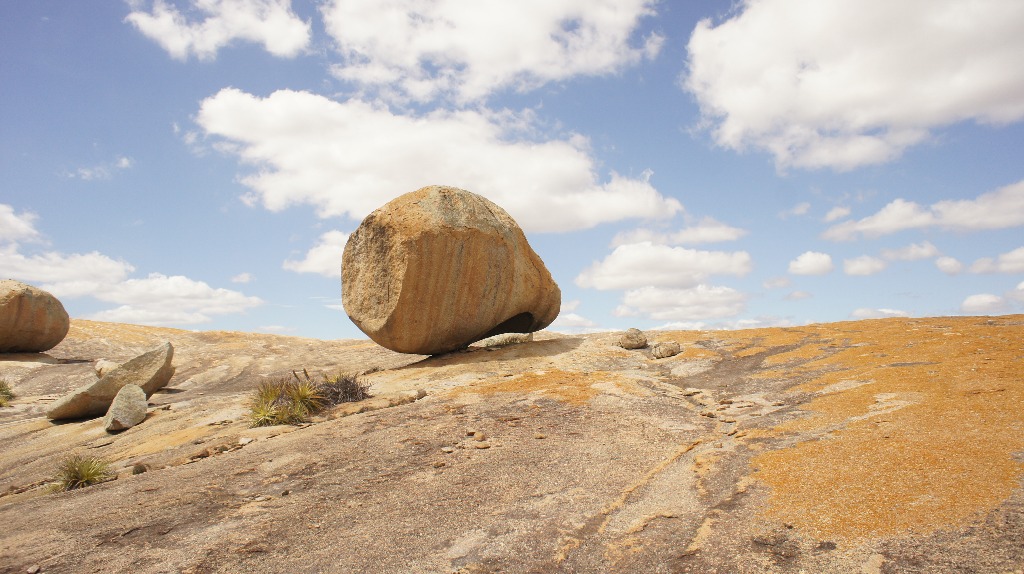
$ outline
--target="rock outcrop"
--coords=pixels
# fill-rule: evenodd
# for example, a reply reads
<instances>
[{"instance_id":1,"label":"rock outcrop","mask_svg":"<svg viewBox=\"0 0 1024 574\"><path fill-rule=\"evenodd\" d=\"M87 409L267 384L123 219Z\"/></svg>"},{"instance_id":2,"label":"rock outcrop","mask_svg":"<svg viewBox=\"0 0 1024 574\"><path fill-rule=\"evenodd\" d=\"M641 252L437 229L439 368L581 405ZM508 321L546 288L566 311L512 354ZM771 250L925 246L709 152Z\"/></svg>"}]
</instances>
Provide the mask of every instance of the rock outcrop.
<instances>
[{"instance_id":1,"label":"rock outcrop","mask_svg":"<svg viewBox=\"0 0 1024 574\"><path fill-rule=\"evenodd\" d=\"M681 348L678 343L669 341L671 342L664 342L655 344L651 349L652 357L658 359L668 358L676 355L681 352Z\"/></svg>"},{"instance_id":2,"label":"rock outcrop","mask_svg":"<svg viewBox=\"0 0 1024 574\"><path fill-rule=\"evenodd\" d=\"M100 416L107 412L115 397L124 386L131 384L141 387L147 397L167 384L176 369L172 366L173 346L167 342L113 369L97 381L79 388L53 403L47 412L47 417L54 420L82 418Z\"/></svg>"},{"instance_id":3,"label":"rock outcrop","mask_svg":"<svg viewBox=\"0 0 1024 574\"><path fill-rule=\"evenodd\" d=\"M148 407L146 393L140 386L133 384L126 384L116 395L104 418L103 424L106 431L115 432L128 429L142 422L146 417Z\"/></svg>"},{"instance_id":4,"label":"rock outcrop","mask_svg":"<svg viewBox=\"0 0 1024 574\"><path fill-rule=\"evenodd\" d=\"M370 214L350 237L344 251L342 267L342 296L345 310L356 325L375 342L397 352L419 354L438 354L462 348L476 341L503 333L526 333L543 329L557 317L562 299L559 288L515 221L501 207L478 195L453 187L431 186L401 196Z\"/></svg>"},{"instance_id":5,"label":"rock outcrop","mask_svg":"<svg viewBox=\"0 0 1024 574\"><path fill-rule=\"evenodd\" d=\"M618 346L624 349L632 350L645 348L648 344L647 336L641 331L635 328L630 328L619 337Z\"/></svg>"},{"instance_id":6,"label":"rock outcrop","mask_svg":"<svg viewBox=\"0 0 1024 574\"><path fill-rule=\"evenodd\" d=\"M59 300L48 292L24 283L12 280L0 280L0 353L41 352L49 350L62 341L67 334L70 327L69 315Z\"/></svg>"}]
</instances>

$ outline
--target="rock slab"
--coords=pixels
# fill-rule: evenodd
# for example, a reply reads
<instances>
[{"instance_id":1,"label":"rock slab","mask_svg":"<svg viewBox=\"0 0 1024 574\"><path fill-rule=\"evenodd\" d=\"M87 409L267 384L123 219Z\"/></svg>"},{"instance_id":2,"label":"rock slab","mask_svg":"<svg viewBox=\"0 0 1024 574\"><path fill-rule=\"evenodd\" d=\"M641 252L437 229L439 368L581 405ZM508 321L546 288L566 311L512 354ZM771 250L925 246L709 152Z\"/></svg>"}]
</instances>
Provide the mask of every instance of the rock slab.
<instances>
[{"instance_id":1,"label":"rock slab","mask_svg":"<svg viewBox=\"0 0 1024 574\"><path fill-rule=\"evenodd\" d=\"M59 300L48 292L30 285L14 280L0 280L0 353L43 352L52 348L62 341L69 331L70 325L69 315Z\"/></svg>"},{"instance_id":2,"label":"rock slab","mask_svg":"<svg viewBox=\"0 0 1024 574\"><path fill-rule=\"evenodd\" d=\"M146 418L148 405L146 392L140 386L133 384L126 384L116 395L104 418L103 424L106 431L113 432L125 430L138 424Z\"/></svg>"},{"instance_id":3,"label":"rock slab","mask_svg":"<svg viewBox=\"0 0 1024 574\"><path fill-rule=\"evenodd\" d=\"M676 355L681 352L681 348L679 344L675 342L670 341L668 342L664 342L654 345L651 350L653 358L658 359L668 358Z\"/></svg>"},{"instance_id":4,"label":"rock slab","mask_svg":"<svg viewBox=\"0 0 1024 574\"><path fill-rule=\"evenodd\" d=\"M476 341L503 333L529 333L545 328L558 316L562 294L539 256L532 250L519 226L501 207L476 194L453 187L429 186L399 197L368 215L347 241L342 260L342 296L344 308L354 323L375 342L393 351L416 354L438 354L466 347Z\"/></svg>"},{"instance_id":5,"label":"rock slab","mask_svg":"<svg viewBox=\"0 0 1024 574\"><path fill-rule=\"evenodd\" d=\"M121 389L130 383L139 386L148 397L167 384L176 369L172 366L173 346L167 342L151 350L134 358L112 370L98 380L75 390L54 402L46 414L48 418L55 420L94 417L104 415Z\"/></svg>"}]
</instances>

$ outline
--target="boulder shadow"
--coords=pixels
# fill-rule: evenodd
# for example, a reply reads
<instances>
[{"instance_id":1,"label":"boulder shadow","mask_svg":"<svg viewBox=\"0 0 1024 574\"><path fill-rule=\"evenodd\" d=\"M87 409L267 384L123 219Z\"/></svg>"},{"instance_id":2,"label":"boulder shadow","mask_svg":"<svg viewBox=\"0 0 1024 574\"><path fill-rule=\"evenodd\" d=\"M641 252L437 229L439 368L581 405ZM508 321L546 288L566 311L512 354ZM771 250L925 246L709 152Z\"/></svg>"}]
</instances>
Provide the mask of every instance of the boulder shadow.
<instances>
[{"instance_id":1,"label":"boulder shadow","mask_svg":"<svg viewBox=\"0 0 1024 574\"><path fill-rule=\"evenodd\" d=\"M519 359L546 358L566 353L575 350L584 342L584 338L566 337L562 338L526 342L497 347L472 347L444 354L430 356L395 369L399 371L406 369L429 367L435 368L456 365L467 365Z\"/></svg>"}]
</instances>

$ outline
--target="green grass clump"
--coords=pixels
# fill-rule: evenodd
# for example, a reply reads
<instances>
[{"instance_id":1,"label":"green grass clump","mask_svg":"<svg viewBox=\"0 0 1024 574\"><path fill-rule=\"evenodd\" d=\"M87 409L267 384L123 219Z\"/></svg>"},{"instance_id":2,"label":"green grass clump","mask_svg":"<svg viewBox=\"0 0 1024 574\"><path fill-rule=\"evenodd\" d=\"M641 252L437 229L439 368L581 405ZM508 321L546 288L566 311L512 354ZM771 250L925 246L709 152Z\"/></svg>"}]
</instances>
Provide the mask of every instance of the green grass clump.
<instances>
[{"instance_id":1,"label":"green grass clump","mask_svg":"<svg viewBox=\"0 0 1024 574\"><path fill-rule=\"evenodd\" d=\"M88 486L109 480L114 477L109 468L109 463L103 459L76 454L65 456L59 463L57 469L56 490L68 491Z\"/></svg>"},{"instance_id":2,"label":"green grass clump","mask_svg":"<svg viewBox=\"0 0 1024 574\"><path fill-rule=\"evenodd\" d=\"M5 407L9 405L9 403L15 396L11 388L10 382L6 379L0 378L0 407Z\"/></svg>"},{"instance_id":3,"label":"green grass clump","mask_svg":"<svg viewBox=\"0 0 1024 574\"><path fill-rule=\"evenodd\" d=\"M310 416L320 412L326 408L342 402L351 402L368 398L367 385L362 385L354 375L321 375L319 380L315 379L304 369L301 377L294 370L291 377L284 377L261 383L253 393L249 401L249 420L252 427L286 424L299 424L308 421Z\"/></svg>"}]
</instances>

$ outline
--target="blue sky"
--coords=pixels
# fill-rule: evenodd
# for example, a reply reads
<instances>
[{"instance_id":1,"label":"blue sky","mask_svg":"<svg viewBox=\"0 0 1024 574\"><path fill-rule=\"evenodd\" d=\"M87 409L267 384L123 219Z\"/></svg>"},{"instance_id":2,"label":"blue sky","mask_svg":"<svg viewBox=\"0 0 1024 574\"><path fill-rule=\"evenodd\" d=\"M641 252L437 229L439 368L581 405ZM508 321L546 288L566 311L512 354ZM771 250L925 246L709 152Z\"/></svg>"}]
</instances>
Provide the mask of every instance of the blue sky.
<instances>
[{"instance_id":1,"label":"blue sky","mask_svg":"<svg viewBox=\"0 0 1024 574\"><path fill-rule=\"evenodd\" d=\"M873 317L1024 313L1024 36L1024 3L1012 0L986 2L853 0L808 3L788 0L657 2L642 0L550 0L512 3L465 0L95 0L0 2L0 275L42 286L59 296L73 317L188 328L272 332L331 339L361 336L341 310L339 267L344 241L368 212L400 194L431 184L454 185L484 195L515 216L563 290L563 312L552 329L570 332L627 328L727 328L788 325Z\"/></svg>"}]
</instances>

